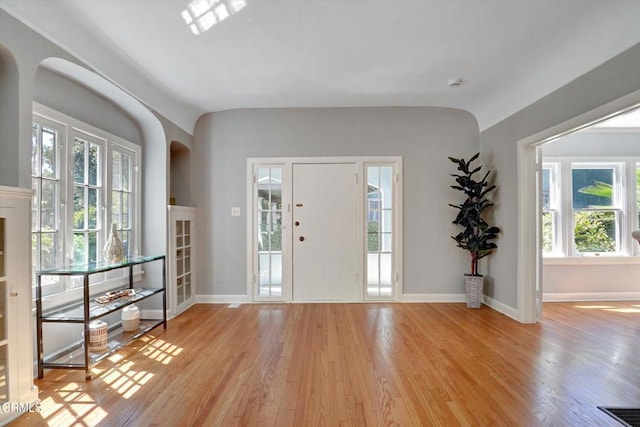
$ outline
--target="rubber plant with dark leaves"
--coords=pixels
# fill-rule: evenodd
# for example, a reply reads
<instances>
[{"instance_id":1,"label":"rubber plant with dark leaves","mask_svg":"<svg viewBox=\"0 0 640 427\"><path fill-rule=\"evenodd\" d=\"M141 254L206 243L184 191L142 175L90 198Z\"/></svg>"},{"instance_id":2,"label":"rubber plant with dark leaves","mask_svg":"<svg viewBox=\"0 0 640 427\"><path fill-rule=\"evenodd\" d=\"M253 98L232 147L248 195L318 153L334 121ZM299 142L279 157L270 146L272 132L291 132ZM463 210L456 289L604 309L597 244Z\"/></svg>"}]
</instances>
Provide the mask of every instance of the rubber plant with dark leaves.
<instances>
[{"instance_id":1,"label":"rubber plant with dark leaves","mask_svg":"<svg viewBox=\"0 0 640 427\"><path fill-rule=\"evenodd\" d=\"M492 253L497 246L493 241L501 230L497 227L489 225L483 217L484 211L494 205L487 196L496 189L496 185L489 185L488 180L491 171L487 171L483 176L481 174L482 166L472 167L472 163L479 158L479 152L467 160L449 157L450 161L457 165L458 174L450 174L455 178L456 184L450 187L464 193L465 199L463 203L458 205L448 204L459 211L453 223L464 228L461 232L452 237L460 248L469 251L471 258L471 276L481 276L478 272L478 261ZM483 178L477 179L478 175Z\"/></svg>"}]
</instances>

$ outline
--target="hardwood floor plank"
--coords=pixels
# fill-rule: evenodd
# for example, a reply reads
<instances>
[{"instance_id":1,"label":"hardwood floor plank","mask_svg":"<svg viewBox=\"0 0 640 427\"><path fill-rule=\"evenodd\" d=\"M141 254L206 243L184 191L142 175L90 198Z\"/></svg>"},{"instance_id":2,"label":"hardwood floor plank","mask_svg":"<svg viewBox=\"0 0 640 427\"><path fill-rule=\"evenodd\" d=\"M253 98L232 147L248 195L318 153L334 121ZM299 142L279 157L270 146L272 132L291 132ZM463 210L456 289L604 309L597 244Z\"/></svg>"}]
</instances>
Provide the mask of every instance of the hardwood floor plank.
<instances>
[{"instance_id":1,"label":"hardwood floor plank","mask_svg":"<svg viewBox=\"0 0 640 427\"><path fill-rule=\"evenodd\" d=\"M389 426L393 425L472 426L616 426L616 422L596 408L600 405L640 407L640 359L636 353L640 336L640 302L546 304L544 320L536 325L521 325L486 307L474 311L461 304L248 304L233 309L222 305L196 305L170 322L167 331L158 330L107 358L93 369L94 379L85 383L82 371L51 370L38 382L43 412L22 415L12 426L126 425L155 426L201 425L210 426Z\"/></svg>"}]
</instances>

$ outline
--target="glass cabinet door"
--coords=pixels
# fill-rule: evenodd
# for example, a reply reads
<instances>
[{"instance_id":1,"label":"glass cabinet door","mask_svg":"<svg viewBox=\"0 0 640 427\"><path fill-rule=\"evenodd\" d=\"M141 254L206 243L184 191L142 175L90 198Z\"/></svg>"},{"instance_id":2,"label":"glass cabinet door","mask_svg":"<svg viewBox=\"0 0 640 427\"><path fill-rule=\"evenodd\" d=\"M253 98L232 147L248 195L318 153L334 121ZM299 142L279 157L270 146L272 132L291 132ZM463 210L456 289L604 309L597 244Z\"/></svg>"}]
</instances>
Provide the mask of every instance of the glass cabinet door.
<instances>
[{"instance_id":1,"label":"glass cabinet door","mask_svg":"<svg viewBox=\"0 0 640 427\"><path fill-rule=\"evenodd\" d=\"M175 260L176 282L176 296L177 312L180 312L190 301L192 297L192 280L191 263L192 241L192 220L176 220L176 243L176 256Z\"/></svg>"},{"instance_id":2,"label":"glass cabinet door","mask_svg":"<svg viewBox=\"0 0 640 427\"><path fill-rule=\"evenodd\" d=\"M0 216L0 404L6 402L8 398L7 381L7 349L8 345L6 320L5 315L7 311L6 307L7 299L7 291L6 252L6 218Z\"/></svg>"}]
</instances>

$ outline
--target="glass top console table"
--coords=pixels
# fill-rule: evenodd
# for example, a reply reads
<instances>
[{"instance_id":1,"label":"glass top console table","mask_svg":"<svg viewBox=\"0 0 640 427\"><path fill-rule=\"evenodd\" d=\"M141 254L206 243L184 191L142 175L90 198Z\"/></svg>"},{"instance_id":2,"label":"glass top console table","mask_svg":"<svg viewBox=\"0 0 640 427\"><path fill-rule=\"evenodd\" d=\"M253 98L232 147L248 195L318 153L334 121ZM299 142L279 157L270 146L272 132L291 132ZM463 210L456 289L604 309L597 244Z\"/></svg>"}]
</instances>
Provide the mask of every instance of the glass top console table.
<instances>
[{"instance_id":1,"label":"glass top console table","mask_svg":"<svg viewBox=\"0 0 640 427\"><path fill-rule=\"evenodd\" d=\"M85 379L91 379L91 366L125 345L161 325L165 330L167 326L166 271L165 255L128 257L118 263L98 262L40 271L36 271L36 307L38 362L38 377L43 378L45 368L85 369ZM103 318L108 320L109 316L135 303L147 299L158 294L162 301L162 315L160 319L141 318L136 330L125 332L118 322L112 320L107 326L106 346L98 352L92 352L91 341L90 323ZM50 308L43 308L42 278L46 276L78 276L83 278L82 297L63 305ZM46 355L44 351L44 323L56 323L79 324L83 325L83 336L78 341L51 355ZM91 295L90 276L100 273L105 273L118 269L125 269L128 273L128 281L106 293L95 295ZM161 263L162 274L161 287L134 287L134 266L157 261Z\"/></svg>"}]
</instances>

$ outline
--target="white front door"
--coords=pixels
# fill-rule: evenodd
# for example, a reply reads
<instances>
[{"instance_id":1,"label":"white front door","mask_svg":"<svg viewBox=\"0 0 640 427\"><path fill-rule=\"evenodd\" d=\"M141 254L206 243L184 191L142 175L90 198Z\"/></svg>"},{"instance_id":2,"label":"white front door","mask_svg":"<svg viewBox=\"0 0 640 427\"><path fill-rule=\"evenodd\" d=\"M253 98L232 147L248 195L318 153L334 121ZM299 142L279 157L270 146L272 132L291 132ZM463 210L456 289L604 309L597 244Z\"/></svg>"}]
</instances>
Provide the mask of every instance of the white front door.
<instances>
[{"instance_id":1,"label":"white front door","mask_svg":"<svg viewBox=\"0 0 640 427\"><path fill-rule=\"evenodd\" d=\"M358 277L357 236L357 171L355 163L345 164L293 164L293 213L292 217L293 261L293 301L355 301L359 299L360 286Z\"/></svg>"}]
</instances>

